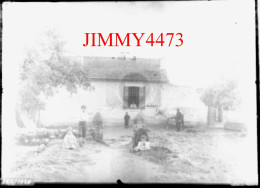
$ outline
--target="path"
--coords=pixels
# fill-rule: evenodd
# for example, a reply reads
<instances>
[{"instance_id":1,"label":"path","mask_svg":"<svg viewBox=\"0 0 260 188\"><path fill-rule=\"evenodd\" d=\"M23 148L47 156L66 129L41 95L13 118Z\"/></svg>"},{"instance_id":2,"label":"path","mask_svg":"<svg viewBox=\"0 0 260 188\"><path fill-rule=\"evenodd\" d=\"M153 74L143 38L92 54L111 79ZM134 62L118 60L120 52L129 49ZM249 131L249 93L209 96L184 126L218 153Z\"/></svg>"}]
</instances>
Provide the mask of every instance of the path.
<instances>
[{"instance_id":1,"label":"path","mask_svg":"<svg viewBox=\"0 0 260 188\"><path fill-rule=\"evenodd\" d=\"M106 133L105 141L111 146L108 147L94 142L90 142L83 147L75 150L67 150L61 148L62 140L55 140L41 153L35 156L32 152L20 159L12 171L12 177L32 178L36 181L45 182L111 182L116 183L119 178L122 182L189 182L197 183L201 182L208 183L227 183L237 174L230 171L234 165L234 157L240 157L243 138L232 134L220 133L173 132L162 130L154 130L149 133L151 140L158 146L166 146L172 152L170 159L163 162L160 159L164 157L161 153L152 153L148 155L143 155L130 153L127 144L131 139L131 131L120 130L107 132ZM244 166L240 167L234 170L237 172ZM234 147L240 147L240 149L234 149Z\"/></svg>"}]
</instances>

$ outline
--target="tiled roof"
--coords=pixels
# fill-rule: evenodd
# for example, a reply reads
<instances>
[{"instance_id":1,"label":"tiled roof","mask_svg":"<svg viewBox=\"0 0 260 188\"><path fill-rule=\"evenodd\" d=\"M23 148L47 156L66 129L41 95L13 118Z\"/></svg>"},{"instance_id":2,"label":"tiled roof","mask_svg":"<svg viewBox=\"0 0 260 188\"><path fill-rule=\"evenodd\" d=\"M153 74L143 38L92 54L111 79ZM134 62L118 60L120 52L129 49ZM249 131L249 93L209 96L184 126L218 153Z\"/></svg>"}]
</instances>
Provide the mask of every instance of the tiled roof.
<instances>
[{"instance_id":1,"label":"tiled roof","mask_svg":"<svg viewBox=\"0 0 260 188\"><path fill-rule=\"evenodd\" d=\"M104 57L82 57L82 62L85 69L89 76L93 80L118 80L136 81L159 82L169 82L165 71L160 68L160 59L155 59L133 58L126 58L120 57L122 58Z\"/></svg>"}]
</instances>

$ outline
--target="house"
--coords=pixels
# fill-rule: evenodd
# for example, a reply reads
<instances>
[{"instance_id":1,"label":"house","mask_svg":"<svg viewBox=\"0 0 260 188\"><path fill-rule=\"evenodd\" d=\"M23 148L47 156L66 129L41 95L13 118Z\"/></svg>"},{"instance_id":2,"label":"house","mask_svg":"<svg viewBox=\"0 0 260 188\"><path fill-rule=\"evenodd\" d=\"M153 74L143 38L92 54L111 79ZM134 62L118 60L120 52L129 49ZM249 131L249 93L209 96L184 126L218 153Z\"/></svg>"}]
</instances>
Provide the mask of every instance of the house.
<instances>
[{"instance_id":1,"label":"house","mask_svg":"<svg viewBox=\"0 0 260 188\"><path fill-rule=\"evenodd\" d=\"M88 90L78 89L78 94L70 94L61 89L55 96L46 101L46 108L41 117L42 124L46 125L57 124L57 122L64 123L77 123L77 117L81 105L86 105L89 112L93 117L96 112L100 112L104 118L106 125L121 125L123 122L123 117L127 111L132 118L141 111L143 112L149 122L154 123L159 123L165 120L170 114L165 113L163 118L158 115L158 111L163 108L168 111L183 107L188 108L194 104L198 103L204 107L198 97L196 89L189 87L180 87L172 85L169 81L167 77L166 71L161 68L160 59L151 59L131 57L124 57L72 57L73 60L81 63L84 70L88 75L91 85ZM204 117L207 113L203 111L199 118L192 119L192 121L204 121ZM192 114L199 111L195 109L186 112Z\"/></svg>"}]
</instances>

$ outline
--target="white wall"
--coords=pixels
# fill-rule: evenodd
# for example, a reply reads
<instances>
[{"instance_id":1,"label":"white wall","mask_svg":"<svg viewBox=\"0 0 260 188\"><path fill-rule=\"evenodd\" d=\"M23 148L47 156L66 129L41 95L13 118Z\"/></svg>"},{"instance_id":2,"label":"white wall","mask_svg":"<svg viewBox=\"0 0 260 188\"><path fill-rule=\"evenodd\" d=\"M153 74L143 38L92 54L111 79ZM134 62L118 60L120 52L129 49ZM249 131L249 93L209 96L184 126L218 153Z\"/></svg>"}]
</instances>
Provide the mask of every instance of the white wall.
<instances>
[{"instance_id":1,"label":"white wall","mask_svg":"<svg viewBox=\"0 0 260 188\"><path fill-rule=\"evenodd\" d=\"M126 112L128 112L132 118L141 110L137 109L123 109L123 86L133 86L146 87L146 104L157 106L160 106L161 100L161 85L154 83L128 82L96 81L91 83L94 89L93 91L84 91L83 89L79 89L77 94L70 94L64 89L60 89L54 96L47 99L46 102L46 106L45 110L41 112L41 122L44 126L70 124L77 124L78 120L78 114L79 114L81 105L86 105L91 117L93 117L96 112L101 112L105 122L109 125L112 125L114 121L114 123L123 123L123 118ZM143 113L149 117L154 116L156 112L156 108L152 107L146 107Z\"/></svg>"},{"instance_id":2,"label":"white wall","mask_svg":"<svg viewBox=\"0 0 260 188\"><path fill-rule=\"evenodd\" d=\"M65 89L61 89L52 97L46 100L46 108L41 114L41 123L46 126L50 125L77 124L81 105L86 105L91 117L93 117L96 112L100 111L107 125L123 124L123 118L126 112L128 112L132 118L141 110L137 109L123 109L123 86L133 86L146 87L146 107L143 112L150 122L164 122L166 117L161 117L156 116L157 110L160 109L165 111L166 116L170 116L176 114L176 108L179 108L184 113L186 122L187 121L193 122L195 125L199 123L206 123L207 117L207 108L200 100L200 94L198 93L196 88L180 86L176 86L168 84L149 83L131 82L112 82L96 81L92 83L94 90L92 91L86 91L79 89L77 94L69 94ZM151 105L151 107L147 107L147 105Z\"/></svg>"},{"instance_id":3,"label":"white wall","mask_svg":"<svg viewBox=\"0 0 260 188\"><path fill-rule=\"evenodd\" d=\"M185 121L189 121L194 123L195 125L198 124L205 124L207 121L207 108L204 104L200 99L200 93L199 93L197 88L190 87L186 86L177 86L169 84L164 84L162 88L162 104L160 109L165 112L166 116L171 116L175 114L176 114L176 109L179 108L182 113L183 113L185 117Z\"/></svg>"}]
</instances>

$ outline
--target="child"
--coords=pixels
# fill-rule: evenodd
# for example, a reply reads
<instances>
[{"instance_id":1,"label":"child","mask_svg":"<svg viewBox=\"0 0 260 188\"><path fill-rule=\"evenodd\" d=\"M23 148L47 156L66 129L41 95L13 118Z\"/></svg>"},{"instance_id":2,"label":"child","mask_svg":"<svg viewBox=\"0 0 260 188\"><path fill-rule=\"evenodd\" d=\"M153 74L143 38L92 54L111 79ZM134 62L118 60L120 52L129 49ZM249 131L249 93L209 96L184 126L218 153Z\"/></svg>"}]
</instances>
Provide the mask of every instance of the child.
<instances>
[{"instance_id":1,"label":"child","mask_svg":"<svg viewBox=\"0 0 260 188\"><path fill-rule=\"evenodd\" d=\"M149 143L147 135L143 134L144 135L141 135L140 141L139 141L137 146L135 148L134 146L134 151L140 151L149 150L150 148L150 141Z\"/></svg>"},{"instance_id":2,"label":"child","mask_svg":"<svg viewBox=\"0 0 260 188\"><path fill-rule=\"evenodd\" d=\"M69 127L67 133L64 138L63 143L63 148L68 149L75 149L77 146L77 140L73 133L73 131L71 127Z\"/></svg>"},{"instance_id":3,"label":"child","mask_svg":"<svg viewBox=\"0 0 260 188\"><path fill-rule=\"evenodd\" d=\"M124 117L125 123L125 128L128 128L129 126L129 121L131 117L127 114L129 113L127 111Z\"/></svg>"},{"instance_id":4,"label":"child","mask_svg":"<svg viewBox=\"0 0 260 188\"><path fill-rule=\"evenodd\" d=\"M87 113L86 110L86 106L84 105L81 106L81 111L79 119L79 143L81 147L83 146L86 135L87 127L87 122L89 118Z\"/></svg>"},{"instance_id":5,"label":"child","mask_svg":"<svg viewBox=\"0 0 260 188\"><path fill-rule=\"evenodd\" d=\"M137 120L137 121L133 128L134 128L133 131L132 147L133 150L136 146L137 146L139 141L141 140L141 136L144 135L146 136L147 140L149 140L148 136L147 131L144 127L144 122L141 120Z\"/></svg>"}]
</instances>

